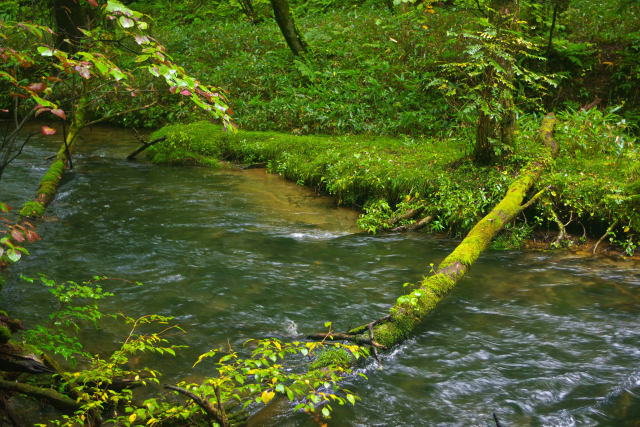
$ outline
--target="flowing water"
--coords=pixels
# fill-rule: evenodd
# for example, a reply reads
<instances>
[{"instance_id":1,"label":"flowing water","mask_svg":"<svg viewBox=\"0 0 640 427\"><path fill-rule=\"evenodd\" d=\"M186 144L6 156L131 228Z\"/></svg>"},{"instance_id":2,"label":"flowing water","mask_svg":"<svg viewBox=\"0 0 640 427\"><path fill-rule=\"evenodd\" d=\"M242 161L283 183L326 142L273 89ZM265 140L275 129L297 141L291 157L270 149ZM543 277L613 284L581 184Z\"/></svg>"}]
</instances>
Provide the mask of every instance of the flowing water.
<instances>
[{"instance_id":1,"label":"flowing water","mask_svg":"<svg viewBox=\"0 0 640 427\"><path fill-rule=\"evenodd\" d=\"M167 382L207 375L205 368L190 369L199 354L228 343L239 349L245 339L274 336L289 341L307 332L322 330L324 321L332 320L337 331L379 318L403 291L403 282L415 282L455 246L455 242L420 234L370 236L356 232L354 211L336 208L331 200L261 171L215 171L202 168L166 167L122 160L135 146L132 137L122 131L100 129L90 132L45 219L37 228L43 239L30 247L32 254L7 272L7 286L1 291L1 305L30 326L43 321L53 302L44 289L20 281L17 275L44 272L59 280L81 280L97 274L144 282L144 287L116 280L104 285L116 295L103 304L104 310L135 316L150 313L173 315L187 333L174 338L177 343L191 346L160 367ZM363 399L354 406L337 409L331 425L421 426L426 425L495 425L494 413L502 425L638 425L640 421L640 328L640 276L635 263L553 253L487 251L449 297L428 318L416 336L382 356L383 370L372 360L360 369L370 380L352 379L346 384ZM34 192L53 147L37 140L3 178L0 199L17 207ZM90 332L92 351L113 349L125 330L109 323L98 332ZM277 425L314 425L306 416L278 410L274 416L255 423Z\"/></svg>"}]
</instances>

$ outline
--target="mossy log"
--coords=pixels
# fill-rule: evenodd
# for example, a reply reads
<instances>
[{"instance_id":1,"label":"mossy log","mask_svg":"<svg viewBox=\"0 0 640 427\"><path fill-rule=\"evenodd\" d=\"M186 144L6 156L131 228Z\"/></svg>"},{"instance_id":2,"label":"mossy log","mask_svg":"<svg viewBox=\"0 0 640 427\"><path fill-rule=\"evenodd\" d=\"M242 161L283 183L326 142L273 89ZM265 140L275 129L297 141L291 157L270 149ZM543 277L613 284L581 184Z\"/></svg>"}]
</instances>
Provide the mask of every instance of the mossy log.
<instances>
[{"instance_id":1,"label":"mossy log","mask_svg":"<svg viewBox=\"0 0 640 427\"><path fill-rule=\"evenodd\" d=\"M55 197L60 181L65 170L69 167L71 160L71 156L75 148L78 138L79 133L85 125L86 121L86 111L87 99L84 95L80 99L76 108L75 115L68 132L64 137L64 141L53 162L41 180L34 200L26 202L20 211L20 215L25 217L38 218L43 216L46 207Z\"/></svg>"},{"instance_id":2,"label":"mossy log","mask_svg":"<svg viewBox=\"0 0 640 427\"><path fill-rule=\"evenodd\" d=\"M4 380L0 379L0 390L11 391L23 394L40 399L45 399L55 407L62 410L69 411L73 411L79 409L80 405L74 400L50 388L44 388L28 384Z\"/></svg>"},{"instance_id":3,"label":"mossy log","mask_svg":"<svg viewBox=\"0 0 640 427\"><path fill-rule=\"evenodd\" d=\"M354 341L359 342L370 340L379 346L389 347L399 343L408 338L418 325L454 287L459 280L464 276L473 263L486 248L497 233L530 203L523 204L526 196L542 172L553 160L557 152L557 144L551 139L556 117L551 113L544 118L539 135L544 144L539 155L527 165L509 187L505 196L494 209L475 225L462 242L440 264L435 272L421 282L420 286L408 295L400 297L384 318L350 330L347 335ZM538 198L542 192L533 197Z\"/></svg>"}]
</instances>

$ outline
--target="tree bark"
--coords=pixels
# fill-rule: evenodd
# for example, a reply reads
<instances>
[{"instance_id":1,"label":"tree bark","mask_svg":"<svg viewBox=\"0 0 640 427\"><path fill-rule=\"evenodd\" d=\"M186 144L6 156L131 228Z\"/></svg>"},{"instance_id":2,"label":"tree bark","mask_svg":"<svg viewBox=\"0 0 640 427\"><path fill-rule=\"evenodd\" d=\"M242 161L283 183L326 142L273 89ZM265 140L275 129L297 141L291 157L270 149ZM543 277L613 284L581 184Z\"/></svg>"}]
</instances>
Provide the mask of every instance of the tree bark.
<instances>
[{"instance_id":1,"label":"tree bark","mask_svg":"<svg viewBox=\"0 0 640 427\"><path fill-rule=\"evenodd\" d=\"M284 37L287 44L293 53L298 56L306 53L306 44L300 34L296 26L287 0L270 0L274 13L276 21Z\"/></svg>"},{"instance_id":2,"label":"tree bark","mask_svg":"<svg viewBox=\"0 0 640 427\"><path fill-rule=\"evenodd\" d=\"M557 152L557 145L551 137L556 117L550 112L543 120L540 135L545 147L541 154L523 169L516 180L511 184L505 196L498 205L475 226L453 252L444 259L433 274L422 281L419 288L408 295L399 298L395 305L390 310L390 314L377 321L349 330L348 335L354 342L365 342L370 339L374 345L379 345L387 348L403 341L411 334L420 323L455 286L499 231L528 205L523 203L524 198L545 168L551 163Z\"/></svg>"}]
</instances>

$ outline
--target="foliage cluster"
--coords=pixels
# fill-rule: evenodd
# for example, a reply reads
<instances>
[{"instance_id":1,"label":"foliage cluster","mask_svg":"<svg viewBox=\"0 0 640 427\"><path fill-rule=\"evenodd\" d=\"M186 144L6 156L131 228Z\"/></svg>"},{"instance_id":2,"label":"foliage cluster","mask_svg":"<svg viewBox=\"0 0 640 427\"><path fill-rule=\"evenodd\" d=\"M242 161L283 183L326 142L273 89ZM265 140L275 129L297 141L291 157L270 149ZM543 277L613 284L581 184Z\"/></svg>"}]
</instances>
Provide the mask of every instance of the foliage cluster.
<instances>
[{"instance_id":1,"label":"foliage cluster","mask_svg":"<svg viewBox=\"0 0 640 427\"><path fill-rule=\"evenodd\" d=\"M76 409L71 416L63 414L48 425L69 426L110 422L120 425L183 425L206 424L208 419L223 426L240 423L251 414L277 397L289 399L295 411L302 411L318 417L329 418L334 405L355 404L357 396L340 384L346 377L354 375L353 366L358 359L368 356L368 351L356 345L318 342L283 342L275 338L247 341L243 350L238 352L231 349L215 349L202 354L194 364L206 363L213 365L216 374L197 383L180 383L166 387L172 390L157 397L153 385L160 384L161 372L145 365L153 360L143 354L154 354L161 357L178 357L175 352L185 346L171 344L169 339L172 332L184 332L169 317L152 314L134 318L121 314L107 316L123 321L130 332L117 347L93 355L84 348L78 336L82 329L89 327L99 328L104 315L97 306L100 300L114 295L104 289L107 277L96 276L84 282L57 282L43 274L38 279L50 292L58 307L50 315L50 324L25 331L23 338L28 344L42 351L61 356L74 367L78 364L79 370L62 371L59 367L54 379L58 391L74 397ZM133 391L141 387L147 389L140 394ZM35 279L23 277L27 282L34 283ZM189 397L185 403L180 395Z\"/></svg>"}]
</instances>

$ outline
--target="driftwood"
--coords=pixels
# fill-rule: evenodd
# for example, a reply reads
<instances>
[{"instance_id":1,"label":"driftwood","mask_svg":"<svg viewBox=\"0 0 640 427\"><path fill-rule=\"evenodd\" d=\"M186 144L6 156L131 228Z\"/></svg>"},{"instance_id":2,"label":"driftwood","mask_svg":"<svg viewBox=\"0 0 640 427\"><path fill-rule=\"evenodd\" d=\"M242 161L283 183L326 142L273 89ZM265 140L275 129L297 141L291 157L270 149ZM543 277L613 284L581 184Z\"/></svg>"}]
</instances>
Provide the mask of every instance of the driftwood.
<instances>
[{"instance_id":1,"label":"driftwood","mask_svg":"<svg viewBox=\"0 0 640 427\"><path fill-rule=\"evenodd\" d=\"M403 341L412 333L421 322L454 287L488 245L497 233L530 203L523 203L527 194L543 171L553 160L559 148L552 138L555 116L551 113L544 118L540 132L540 138L545 147L538 156L522 169L519 175L509 187L505 196L482 220L478 222L453 252L442 261L435 272L421 282L420 286L408 295L400 297L387 315L378 320L350 330L346 335L350 341L360 342L367 340L371 341L375 348L381 346L390 347ZM540 191L533 199L540 196Z\"/></svg>"},{"instance_id":2,"label":"driftwood","mask_svg":"<svg viewBox=\"0 0 640 427\"><path fill-rule=\"evenodd\" d=\"M427 216L412 224L404 225L403 225L396 227L391 230L393 232L416 231L424 227L429 223L431 222L433 218L431 216Z\"/></svg>"}]
</instances>

